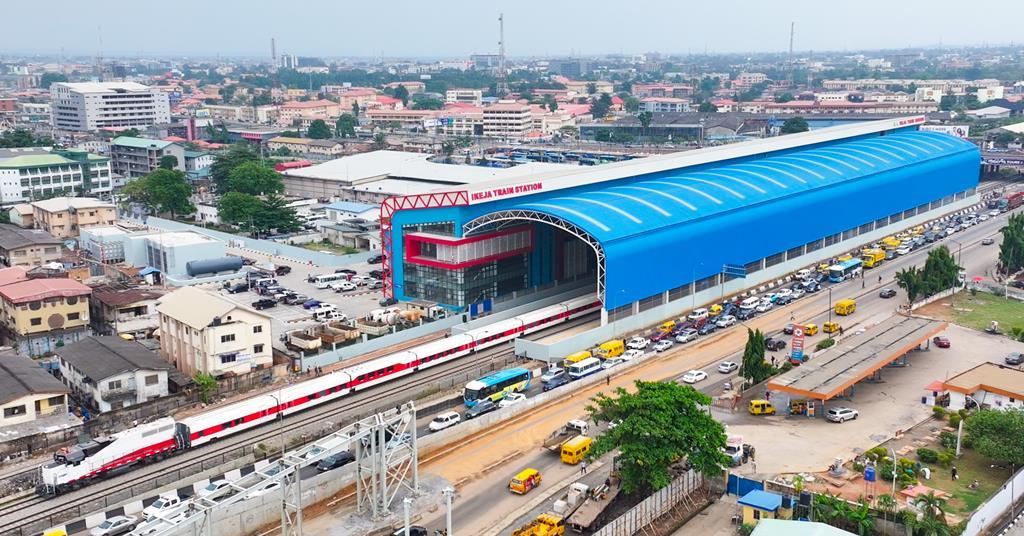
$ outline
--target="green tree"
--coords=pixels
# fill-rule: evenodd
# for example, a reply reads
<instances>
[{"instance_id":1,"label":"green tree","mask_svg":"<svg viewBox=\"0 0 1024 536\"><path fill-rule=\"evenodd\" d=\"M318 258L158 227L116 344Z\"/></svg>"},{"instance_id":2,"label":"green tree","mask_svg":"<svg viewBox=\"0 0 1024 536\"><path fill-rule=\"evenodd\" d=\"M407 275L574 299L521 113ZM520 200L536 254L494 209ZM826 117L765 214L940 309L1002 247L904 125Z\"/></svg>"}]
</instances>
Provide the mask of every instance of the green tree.
<instances>
[{"instance_id":1,"label":"green tree","mask_svg":"<svg viewBox=\"0 0 1024 536\"><path fill-rule=\"evenodd\" d=\"M337 137L341 138L356 137L355 127L359 124L356 116L347 113L341 115L336 122L336 133Z\"/></svg>"},{"instance_id":2,"label":"green tree","mask_svg":"<svg viewBox=\"0 0 1024 536\"><path fill-rule=\"evenodd\" d=\"M772 375L775 371L771 364L765 360L765 338L763 333L759 330L752 330L748 328L748 339L744 350L741 367L741 375L752 384L760 383Z\"/></svg>"},{"instance_id":3,"label":"green tree","mask_svg":"<svg viewBox=\"0 0 1024 536\"><path fill-rule=\"evenodd\" d=\"M440 99L437 99L424 94L418 94L412 98L413 102L411 108L415 110L439 110L443 108L444 104Z\"/></svg>"},{"instance_id":4,"label":"green tree","mask_svg":"<svg viewBox=\"0 0 1024 536\"><path fill-rule=\"evenodd\" d=\"M148 194L149 201L158 212L169 212L172 216L193 213L195 209L189 199L192 193L192 189L183 172L175 170L157 169L140 180L144 181L144 187Z\"/></svg>"},{"instance_id":5,"label":"green tree","mask_svg":"<svg viewBox=\"0 0 1024 536\"><path fill-rule=\"evenodd\" d=\"M60 82L68 82L67 76L61 73L47 72L41 75L38 87L45 89L49 89L52 84Z\"/></svg>"},{"instance_id":6,"label":"green tree","mask_svg":"<svg viewBox=\"0 0 1024 536\"><path fill-rule=\"evenodd\" d=\"M172 170L179 164L178 160L176 156L169 154L167 154L162 156L159 160L158 167L162 169Z\"/></svg>"},{"instance_id":7,"label":"green tree","mask_svg":"<svg viewBox=\"0 0 1024 536\"><path fill-rule=\"evenodd\" d=\"M653 382L635 381L635 393L619 387L611 396L600 392L586 409L595 422L620 422L617 426L605 431L598 436L588 457L596 458L614 450L618 450L623 489L627 494L642 489L660 489L671 483L670 465L686 458L698 472L711 476L718 476L730 461L723 451L726 441L725 428L709 415L705 407L711 404L710 397L690 387L671 382Z\"/></svg>"},{"instance_id":8,"label":"green tree","mask_svg":"<svg viewBox=\"0 0 1024 536\"><path fill-rule=\"evenodd\" d=\"M234 168L244 163L248 162L259 161L259 156L253 150L249 144L240 142L233 145L227 150L217 155L211 167L210 176L215 189L219 193L225 193L229 191L228 184L230 173Z\"/></svg>"},{"instance_id":9,"label":"green tree","mask_svg":"<svg viewBox=\"0 0 1024 536\"><path fill-rule=\"evenodd\" d=\"M612 104L610 95L606 93L602 93L600 97L592 99L590 109L591 113L595 119L603 119L608 113Z\"/></svg>"},{"instance_id":10,"label":"green tree","mask_svg":"<svg viewBox=\"0 0 1024 536\"><path fill-rule=\"evenodd\" d=\"M251 195L263 195L283 192L284 188L283 181L277 172L255 161L241 163L229 173L228 190L233 191L247 193Z\"/></svg>"},{"instance_id":11,"label":"green tree","mask_svg":"<svg viewBox=\"0 0 1024 536\"><path fill-rule=\"evenodd\" d=\"M310 123L310 125L307 130L307 136L312 139L328 139L332 137L331 129L329 128L324 120L320 119L316 119Z\"/></svg>"},{"instance_id":12,"label":"green tree","mask_svg":"<svg viewBox=\"0 0 1024 536\"><path fill-rule=\"evenodd\" d=\"M216 390L218 386L217 380L212 376L208 374L199 372L195 375L193 379L198 389L201 399L205 403L209 403L211 400L211 396Z\"/></svg>"},{"instance_id":13,"label":"green tree","mask_svg":"<svg viewBox=\"0 0 1024 536\"><path fill-rule=\"evenodd\" d=\"M983 409L972 415L965 422L965 429L973 445L973 449L987 458L1006 463L1011 463L1019 467L1024 465L1024 410L1015 409L997 410Z\"/></svg>"},{"instance_id":14,"label":"green tree","mask_svg":"<svg viewBox=\"0 0 1024 536\"><path fill-rule=\"evenodd\" d=\"M294 209L287 206L288 202L283 198L277 195L268 195L262 202L260 210L256 216L255 222L258 229L265 231L274 229L280 232L290 232L297 231L303 227L297 218Z\"/></svg>"},{"instance_id":15,"label":"green tree","mask_svg":"<svg viewBox=\"0 0 1024 536\"><path fill-rule=\"evenodd\" d=\"M558 104L553 95L549 94L545 94L543 99L544 105L551 113L555 112L558 108Z\"/></svg>"},{"instance_id":16,"label":"green tree","mask_svg":"<svg viewBox=\"0 0 1024 536\"><path fill-rule=\"evenodd\" d=\"M1001 231L1003 239L1000 247L999 258L999 262L1000 268L1003 273L1014 273L1024 268L1024 214L1018 213L1010 214L1006 225Z\"/></svg>"},{"instance_id":17,"label":"green tree","mask_svg":"<svg viewBox=\"0 0 1024 536\"><path fill-rule=\"evenodd\" d=\"M653 114L648 111L644 111L637 115L638 120L641 124L645 136L650 125L653 118Z\"/></svg>"},{"instance_id":18,"label":"green tree","mask_svg":"<svg viewBox=\"0 0 1024 536\"><path fill-rule=\"evenodd\" d=\"M586 84L586 90L588 95L593 95L597 93L597 87L596 83L592 82L590 82Z\"/></svg>"},{"instance_id":19,"label":"green tree","mask_svg":"<svg viewBox=\"0 0 1024 536\"><path fill-rule=\"evenodd\" d=\"M150 199L146 178L141 177L125 184L120 193L122 207L127 208L133 205L138 205L150 210L155 209Z\"/></svg>"},{"instance_id":20,"label":"green tree","mask_svg":"<svg viewBox=\"0 0 1024 536\"><path fill-rule=\"evenodd\" d=\"M790 134L794 133L805 132L809 130L808 124L804 118L797 116L799 117L793 117L785 120L780 130L780 134Z\"/></svg>"},{"instance_id":21,"label":"green tree","mask_svg":"<svg viewBox=\"0 0 1024 536\"><path fill-rule=\"evenodd\" d=\"M925 264L921 272L922 280L922 287L925 295L929 296L958 285L961 267L957 265L956 261L947 246L943 245L929 251Z\"/></svg>"},{"instance_id":22,"label":"green tree","mask_svg":"<svg viewBox=\"0 0 1024 536\"><path fill-rule=\"evenodd\" d=\"M790 102L794 100L794 96L790 93L787 92L780 95L775 98L775 102L782 103Z\"/></svg>"},{"instance_id":23,"label":"green tree","mask_svg":"<svg viewBox=\"0 0 1024 536\"><path fill-rule=\"evenodd\" d=\"M224 144L229 142L229 134L226 125L222 124L218 127L216 127L211 123L206 126L206 132L211 142ZM121 133L124 135L131 135L126 133ZM138 137L137 133L133 136Z\"/></svg>"},{"instance_id":24,"label":"green tree","mask_svg":"<svg viewBox=\"0 0 1024 536\"><path fill-rule=\"evenodd\" d=\"M273 152L273 156L286 157L291 156L292 152L289 148L285 146L281 146Z\"/></svg>"},{"instance_id":25,"label":"green tree","mask_svg":"<svg viewBox=\"0 0 1024 536\"><path fill-rule=\"evenodd\" d=\"M272 100L271 95L269 91L265 91L258 94L254 95L251 102L251 106L263 106L272 104Z\"/></svg>"},{"instance_id":26,"label":"green tree","mask_svg":"<svg viewBox=\"0 0 1024 536\"><path fill-rule=\"evenodd\" d=\"M236 225L244 229L251 230L250 222L254 222L256 216L262 208L262 202L254 196L244 193L232 191L221 196L218 202L218 215L220 220L226 223Z\"/></svg>"},{"instance_id":27,"label":"green tree","mask_svg":"<svg viewBox=\"0 0 1024 536\"><path fill-rule=\"evenodd\" d=\"M703 101L698 107L698 111L702 113L713 113L718 112L718 107L710 101Z\"/></svg>"},{"instance_id":28,"label":"green tree","mask_svg":"<svg viewBox=\"0 0 1024 536\"><path fill-rule=\"evenodd\" d=\"M408 106L409 98L409 94L408 89L404 86L400 85L395 88L393 97L401 100L404 106Z\"/></svg>"},{"instance_id":29,"label":"green tree","mask_svg":"<svg viewBox=\"0 0 1024 536\"><path fill-rule=\"evenodd\" d=\"M0 135L0 148L38 147L54 146L54 139L47 137L37 137L33 135L31 131L23 128L15 128L15 129L7 131Z\"/></svg>"},{"instance_id":30,"label":"green tree","mask_svg":"<svg viewBox=\"0 0 1024 536\"><path fill-rule=\"evenodd\" d=\"M624 107L626 111L630 113L634 113L638 112L640 105L640 100L633 96L629 96L623 99L624 103Z\"/></svg>"},{"instance_id":31,"label":"green tree","mask_svg":"<svg viewBox=\"0 0 1024 536\"><path fill-rule=\"evenodd\" d=\"M371 145L373 150L382 150L388 148L388 142L386 134L382 132L376 132L373 136L373 140Z\"/></svg>"},{"instance_id":32,"label":"green tree","mask_svg":"<svg viewBox=\"0 0 1024 536\"><path fill-rule=\"evenodd\" d=\"M946 520L945 516L946 512L946 499L941 497L936 496L934 491L930 491L926 494L917 496L914 501L915 506L923 513L924 517L929 517L937 519L941 521L945 524Z\"/></svg>"},{"instance_id":33,"label":"green tree","mask_svg":"<svg viewBox=\"0 0 1024 536\"><path fill-rule=\"evenodd\" d=\"M914 303L921 296L923 289L923 280L919 269L915 265L910 267L900 270L895 274L895 279L899 287L906 291L908 299L908 303Z\"/></svg>"}]
</instances>

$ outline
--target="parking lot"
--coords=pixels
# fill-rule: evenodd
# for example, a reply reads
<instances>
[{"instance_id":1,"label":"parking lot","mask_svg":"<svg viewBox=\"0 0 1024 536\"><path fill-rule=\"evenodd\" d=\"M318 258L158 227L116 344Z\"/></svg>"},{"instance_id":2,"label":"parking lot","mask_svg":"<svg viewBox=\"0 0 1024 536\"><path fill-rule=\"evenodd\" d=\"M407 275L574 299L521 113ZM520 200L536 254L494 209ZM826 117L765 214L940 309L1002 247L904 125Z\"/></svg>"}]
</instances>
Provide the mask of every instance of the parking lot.
<instances>
[{"instance_id":1,"label":"parking lot","mask_svg":"<svg viewBox=\"0 0 1024 536\"><path fill-rule=\"evenodd\" d=\"M713 415L727 425L729 435L742 435L744 442L754 445L757 451L756 462L737 468L740 473L772 474L823 471L838 457L846 461L894 436L897 431L908 429L932 415L931 406L922 403L926 385L935 380L943 380L986 361L1001 362L1009 351L1024 351L1024 344L958 326L952 325L942 334L950 339L952 348L941 349L932 345L930 350L909 353L907 366L883 368L879 382L860 382L851 397L834 399L826 403L826 407L850 407L860 412L857 419L838 424L826 421L820 411L816 418L785 415L785 408L778 408L779 416L753 416L747 412L745 403L754 396L761 397L764 390L746 397L733 414L726 408L713 408ZM842 433L837 433L836 427L842 427Z\"/></svg>"}]
</instances>

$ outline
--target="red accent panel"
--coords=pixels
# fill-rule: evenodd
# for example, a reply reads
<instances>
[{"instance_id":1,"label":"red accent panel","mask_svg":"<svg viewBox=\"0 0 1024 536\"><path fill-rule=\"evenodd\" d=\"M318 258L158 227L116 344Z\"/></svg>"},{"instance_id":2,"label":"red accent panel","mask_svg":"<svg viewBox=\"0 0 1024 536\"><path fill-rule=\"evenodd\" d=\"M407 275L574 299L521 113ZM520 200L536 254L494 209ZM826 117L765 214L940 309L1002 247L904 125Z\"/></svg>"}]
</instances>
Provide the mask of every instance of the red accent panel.
<instances>
[{"instance_id":1,"label":"red accent panel","mask_svg":"<svg viewBox=\"0 0 1024 536\"><path fill-rule=\"evenodd\" d=\"M489 239L533 230L530 226L524 225L499 231L495 231L485 234L459 238L453 237L432 237L413 235L406 235L406 247L411 242L423 242L444 245L456 246L471 243L483 241Z\"/></svg>"},{"instance_id":2,"label":"red accent panel","mask_svg":"<svg viewBox=\"0 0 1024 536\"><path fill-rule=\"evenodd\" d=\"M506 252L459 263L453 264L442 262L435 259L430 259L418 257L406 257L404 262L452 270L484 264L491 261L509 257L532 251L532 247L526 247ZM417 247L417 254L419 248Z\"/></svg>"}]
</instances>

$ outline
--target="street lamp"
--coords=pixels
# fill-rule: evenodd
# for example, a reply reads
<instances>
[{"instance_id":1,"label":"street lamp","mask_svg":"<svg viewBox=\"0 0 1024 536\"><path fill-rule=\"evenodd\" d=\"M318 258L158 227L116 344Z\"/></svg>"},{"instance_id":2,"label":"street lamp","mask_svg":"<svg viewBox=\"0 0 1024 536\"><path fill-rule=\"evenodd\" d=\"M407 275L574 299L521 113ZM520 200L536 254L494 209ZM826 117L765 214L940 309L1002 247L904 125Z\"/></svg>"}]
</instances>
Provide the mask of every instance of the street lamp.
<instances>
[{"instance_id":1,"label":"street lamp","mask_svg":"<svg viewBox=\"0 0 1024 536\"><path fill-rule=\"evenodd\" d=\"M441 490L446 500L446 529L445 536L453 536L452 521L452 501L455 490L449 486Z\"/></svg>"},{"instance_id":2,"label":"street lamp","mask_svg":"<svg viewBox=\"0 0 1024 536\"><path fill-rule=\"evenodd\" d=\"M828 287L829 304L828 309L829 319L829 323L833 322L832 321L833 306L832 303L832 287ZM831 337L831 332L830 334L830 339Z\"/></svg>"},{"instance_id":3,"label":"street lamp","mask_svg":"<svg viewBox=\"0 0 1024 536\"><path fill-rule=\"evenodd\" d=\"M893 468L892 473L893 473L892 486L892 490L891 494L894 499L896 498L896 479L897 459L896 454L894 448L890 447L889 450L892 455Z\"/></svg>"}]
</instances>

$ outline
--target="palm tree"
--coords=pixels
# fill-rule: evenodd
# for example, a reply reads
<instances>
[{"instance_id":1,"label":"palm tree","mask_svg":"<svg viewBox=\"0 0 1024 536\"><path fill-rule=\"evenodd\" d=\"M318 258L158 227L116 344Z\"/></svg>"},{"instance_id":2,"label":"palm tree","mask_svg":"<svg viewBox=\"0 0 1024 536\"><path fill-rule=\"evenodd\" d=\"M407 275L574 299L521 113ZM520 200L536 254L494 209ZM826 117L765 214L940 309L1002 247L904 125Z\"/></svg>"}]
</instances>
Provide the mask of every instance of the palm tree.
<instances>
[{"instance_id":1,"label":"palm tree","mask_svg":"<svg viewBox=\"0 0 1024 536\"><path fill-rule=\"evenodd\" d=\"M866 500L862 497L859 501L856 507L849 508L846 515L846 520L851 528L854 528L859 536L868 536L874 533L874 521L871 515L870 508Z\"/></svg>"},{"instance_id":2,"label":"palm tree","mask_svg":"<svg viewBox=\"0 0 1024 536\"><path fill-rule=\"evenodd\" d=\"M442 142L441 150L445 157L445 163L451 163L451 158L456 148L455 144L452 141L446 140Z\"/></svg>"},{"instance_id":3,"label":"palm tree","mask_svg":"<svg viewBox=\"0 0 1024 536\"><path fill-rule=\"evenodd\" d=\"M915 265L899 271L894 275L898 286L906 291L909 303L913 303L920 294L922 285L922 277L919 269Z\"/></svg>"},{"instance_id":4,"label":"palm tree","mask_svg":"<svg viewBox=\"0 0 1024 536\"><path fill-rule=\"evenodd\" d=\"M383 150L388 146L386 133L380 132L376 132L373 137L372 148L375 150Z\"/></svg>"},{"instance_id":5,"label":"palm tree","mask_svg":"<svg viewBox=\"0 0 1024 536\"><path fill-rule=\"evenodd\" d=\"M951 529L943 520L927 515L917 520L912 525L914 536L951 536Z\"/></svg>"},{"instance_id":6,"label":"palm tree","mask_svg":"<svg viewBox=\"0 0 1024 536\"><path fill-rule=\"evenodd\" d=\"M935 495L934 491L930 491L927 495L918 496L913 503L923 512L925 518L936 518L944 524L946 523L945 512L946 514L946 499Z\"/></svg>"},{"instance_id":7,"label":"palm tree","mask_svg":"<svg viewBox=\"0 0 1024 536\"><path fill-rule=\"evenodd\" d=\"M877 509L882 513L883 519L887 521L889 517L895 514L898 503L892 495L886 494L882 494L877 497L876 501Z\"/></svg>"}]
</instances>

